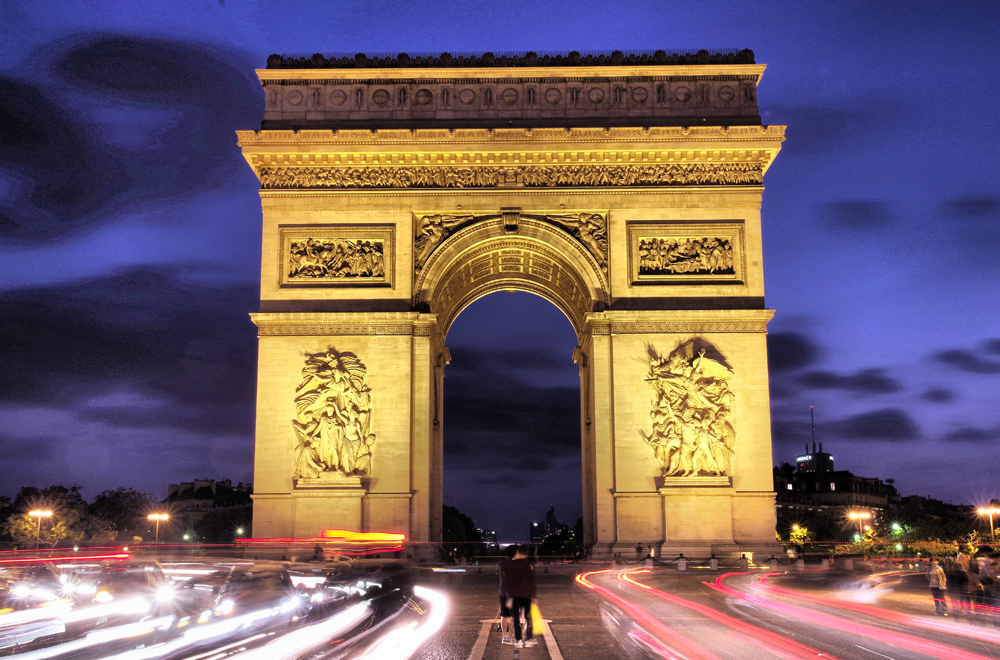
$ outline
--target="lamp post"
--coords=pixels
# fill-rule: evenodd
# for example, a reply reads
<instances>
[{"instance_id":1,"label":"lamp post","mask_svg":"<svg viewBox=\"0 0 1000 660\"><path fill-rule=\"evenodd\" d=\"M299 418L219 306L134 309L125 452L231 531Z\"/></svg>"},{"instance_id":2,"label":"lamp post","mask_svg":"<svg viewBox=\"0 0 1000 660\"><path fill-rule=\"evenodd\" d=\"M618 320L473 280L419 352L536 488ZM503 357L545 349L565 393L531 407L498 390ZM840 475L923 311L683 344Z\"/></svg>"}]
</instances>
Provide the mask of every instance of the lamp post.
<instances>
[{"instance_id":1,"label":"lamp post","mask_svg":"<svg viewBox=\"0 0 1000 660\"><path fill-rule=\"evenodd\" d=\"M40 530L42 519L51 517L54 513L50 510L33 510L27 515L37 518L36 539L36 544L35 549L38 550L40 543Z\"/></svg>"},{"instance_id":2,"label":"lamp post","mask_svg":"<svg viewBox=\"0 0 1000 660\"><path fill-rule=\"evenodd\" d=\"M863 521L871 518L871 514L867 512L850 512L849 517L853 520L857 520L859 527L859 536L863 541L864 535L864 528Z\"/></svg>"},{"instance_id":3,"label":"lamp post","mask_svg":"<svg viewBox=\"0 0 1000 660\"><path fill-rule=\"evenodd\" d=\"M988 515L990 521L992 545L995 546L996 544L993 517L994 514L1000 514L1000 509L995 508L991 507L992 508L980 508L977 510L978 514L983 515Z\"/></svg>"},{"instance_id":4,"label":"lamp post","mask_svg":"<svg viewBox=\"0 0 1000 660\"><path fill-rule=\"evenodd\" d=\"M148 519L155 521L155 539L154 543L158 546L158 535L159 525L161 521L165 521L169 519L169 515L165 513L152 513L147 516Z\"/></svg>"}]
</instances>

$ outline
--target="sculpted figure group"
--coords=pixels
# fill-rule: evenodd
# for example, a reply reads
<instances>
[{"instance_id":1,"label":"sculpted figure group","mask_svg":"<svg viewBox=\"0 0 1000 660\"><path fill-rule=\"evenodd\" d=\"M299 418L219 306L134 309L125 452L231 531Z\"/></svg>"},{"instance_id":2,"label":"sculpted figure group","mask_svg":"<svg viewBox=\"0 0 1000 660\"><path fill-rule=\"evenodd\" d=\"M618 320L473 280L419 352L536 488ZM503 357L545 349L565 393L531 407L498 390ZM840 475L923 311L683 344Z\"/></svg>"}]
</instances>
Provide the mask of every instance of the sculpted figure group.
<instances>
[{"instance_id":1,"label":"sculpted figure group","mask_svg":"<svg viewBox=\"0 0 1000 660\"><path fill-rule=\"evenodd\" d=\"M324 473L339 473L346 476L363 476L369 474L372 448L376 437L370 432L371 394L366 382L366 368L354 354L338 353L331 347L328 352L310 355L302 371L302 379L296 391L295 400L296 418L292 421L297 443L295 454L295 478L318 478Z\"/></svg>"},{"instance_id":2,"label":"sculpted figure group","mask_svg":"<svg viewBox=\"0 0 1000 660\"><path fill-rule=\"evenodd\" d=\"M342 238L312 239L308 238L302 241L292 241L290 247L288 277L294 279L331 279L353 277L382 277L385 272L383 245L382 241L354 240Z\"/></svg>"},{"instance_id":3,"label":"sculpted figure group","mask_svg":"<svg viewBox=\"0 0 1000 660\"><path fill-rule=\"evenodd\" d=\"M646 380L655 393L651 414L652 430L648 435L640 430L640 434L653 450L664 476L721 476L730 474L735 435L730 419L734 397L728 382L733 373L725 364L707 357L705 346L696 350L695 339L679 345L667 358L659 356L653 348L649 348L649 371Z\"/></svg>"},{"instance_id":4,"label":"sculpted figure group","mask_svg":"<svg viewBox=\"0 0 1000 660\"><path fill-rule=\"evenodd\" d=\"M715 237L701 238L642 238L638 242L639 273L645 275L670 274L730 274L734 272L734 258L731 240Z\"/></svg>"}]
</instances>

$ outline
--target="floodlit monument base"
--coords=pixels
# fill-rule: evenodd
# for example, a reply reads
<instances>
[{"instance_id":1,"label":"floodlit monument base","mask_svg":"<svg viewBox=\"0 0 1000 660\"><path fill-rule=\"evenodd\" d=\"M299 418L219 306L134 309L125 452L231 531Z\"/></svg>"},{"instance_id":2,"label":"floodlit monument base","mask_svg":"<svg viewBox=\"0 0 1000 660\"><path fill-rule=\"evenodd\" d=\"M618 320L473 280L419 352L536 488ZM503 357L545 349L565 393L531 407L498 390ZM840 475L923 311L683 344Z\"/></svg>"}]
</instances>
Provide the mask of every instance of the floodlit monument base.
<instances>
[{"instance_id":1,"label":"floodlit monument base","mask_svg":"<svg viewBox=\"0 0 1000 660\"><path fill-rule=\"evenodd\" d=\"M442 532L444 374L450 358L445 342L451 323L474 300L499 290L522 290L548 299L567 316L579 338L572 358L579 366L584 538L591 557L632 556L638 544L666 558L774 550L774 510L765 332L773 312L764 307L760 218L763 175L783 141L783 127L761 127L754 89L764 69L744 53L688 59L657 54L649 58L528 60L499 63L487 56L458 65L451 59L323 60L320 66L272 57L258 74L267 94L263 130L238 132L243 153L260 179L264 223L260 313L252 315L259 331L254 533L255 537L312 537L329 528L406 533L414 556L435 557Z\"/></svg>"}]
</instances>

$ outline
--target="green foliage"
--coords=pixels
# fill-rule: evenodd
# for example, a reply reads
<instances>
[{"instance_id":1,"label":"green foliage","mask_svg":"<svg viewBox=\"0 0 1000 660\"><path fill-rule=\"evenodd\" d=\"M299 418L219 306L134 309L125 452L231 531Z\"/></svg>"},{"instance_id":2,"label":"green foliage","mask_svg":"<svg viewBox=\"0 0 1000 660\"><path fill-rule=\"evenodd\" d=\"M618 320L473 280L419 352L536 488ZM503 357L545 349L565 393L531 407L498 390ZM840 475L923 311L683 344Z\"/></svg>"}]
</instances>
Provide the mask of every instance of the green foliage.
<instances>
[{"instance_id":1,"label":"green foliage","mask_svg":"<svg viewBox=\"0 0 1000 660\"><path fill-rule=\"evenodd\" d=\"M238 538L247 538L252 536L252 508L243 506L210 509L202 518L194 523L193 530L200 542L211 543L232 543ZM237 534L238 529L244 530L242 535ZM161 540L163 537L163 528L161 524Z\"/></svg>"},{"instance_id":2,"label":"green foliage","mask_svg":"<svg viewBox=\"0 0 1000 660\"><path fill-rule=\"evenodd\" d=\"M156 503L155 498L149 494L129 487L120 487L113 490L107 490L97 495L88 508L90 515L107 523L108 528L125 539L143 529L146 523L145 517L153 508Z\"/></svg>"}]
</instances>

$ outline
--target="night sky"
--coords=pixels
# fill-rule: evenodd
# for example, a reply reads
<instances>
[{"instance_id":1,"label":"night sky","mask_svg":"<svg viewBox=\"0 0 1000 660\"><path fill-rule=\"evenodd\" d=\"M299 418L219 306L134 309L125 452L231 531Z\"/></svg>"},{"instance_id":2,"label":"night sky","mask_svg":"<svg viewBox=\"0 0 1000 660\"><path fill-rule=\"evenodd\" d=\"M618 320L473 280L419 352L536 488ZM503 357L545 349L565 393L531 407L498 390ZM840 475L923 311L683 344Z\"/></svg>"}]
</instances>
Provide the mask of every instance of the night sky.
<instances>
[{"instance_id":1,"label":"night sky","mask_svg":"<svg viewBox=\"0 0 1000 660\"><path fill-rule=\"evenodd\" d=\"M511 51L752 49L767 69L758 91L764 123L788 125L786 143L765 178L763 221L767 307L778 310L769 327L774 460L791 462L810 437L809 404L816 408L817 436L841 468L869 477L894 478L901 492L972 504L1000 495L996 479L1000 433L1000 185L998 181L1000 9L992 2L593 2L251 2L214 0L157 3L6 1L0 29L0 495L14 495L23 485L80 484L87 500L108 487L133 486L163 497L168 483L206 477L252 481L256 332L247 314L257 310L261 222L257 180L238 152L234 130L259 128L264 96L254 74L270 54ZM497 293L475 303L458 318L447 340L454 360L446 372L445 501L515 541L551 505L571 525L581 513L577 368L570 359L575 340L570 324L553 305L527 294Z\"/></svg>"}]
</instances>

